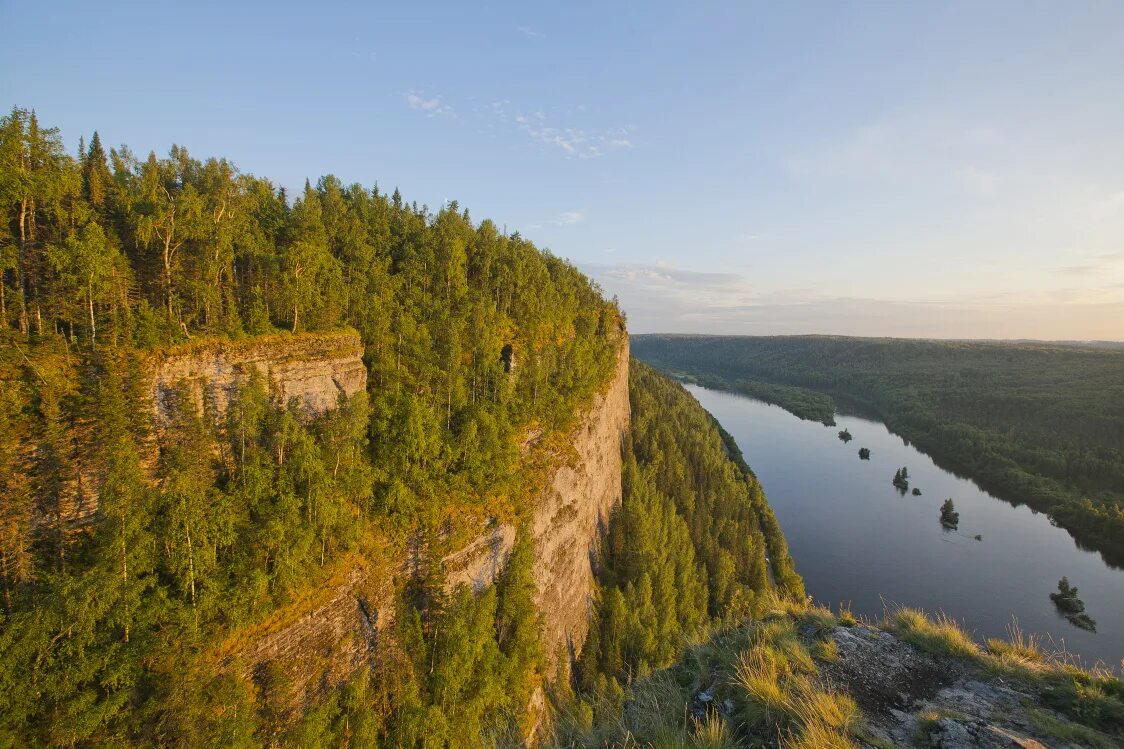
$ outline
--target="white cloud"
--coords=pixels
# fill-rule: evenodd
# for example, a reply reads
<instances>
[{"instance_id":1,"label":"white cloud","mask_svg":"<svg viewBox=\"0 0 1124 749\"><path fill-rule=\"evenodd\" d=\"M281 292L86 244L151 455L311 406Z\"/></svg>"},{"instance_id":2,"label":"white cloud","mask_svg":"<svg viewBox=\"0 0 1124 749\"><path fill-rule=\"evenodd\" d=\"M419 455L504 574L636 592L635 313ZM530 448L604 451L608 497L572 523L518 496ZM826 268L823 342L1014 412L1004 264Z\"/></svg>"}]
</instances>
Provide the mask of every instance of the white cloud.
<instances>
[{"instance_id":1,"label":"white cloud","mask_svg":"<svg viewBox=\"0 0 1124 749\"><path fill-rule=\"evenodd\" d=\"M555 223L560 226L572 225L580 222L584 220L584 216L581 212L575 211L564 211L559 214Z\"/></svg>"},{"instance_id":2,"label":"white cloud","mask_svg":"<svg viewBox=\"0 0 1124 749\"><path fill-rule=\"evenodd\" d=\"M535 30L528 26L517 26L516 29L519 33L528 38L533 39L541 39L545 37L544 33Z\"/></svg>"},{"instance_id":3,"label":"white cloud","mask_svg":"<svg viewBox=\"0 0 1124 749\"><path fill-rule=\"evenodd\" d=\"M610 152L630 149L634 145L628 137L630 131L623 127L604 130L589 130L571 127L559 128L547 124L547 115L541 111L537 111L532 115L517 114L514 120L518 127L533 139L541 143L561 149L567 156L583 159L596 158Z\"/></svg>"},{"instance_id":4,"label":"white cloud","mask_svg":"<svg viewBox=\"0 0 1124 749\"><path fill-rule=\"evenodd\" d=\"M444 104L439 96L426 97L423 91L417 90L412 90L404 95L408 104L412 109L423 112L429 117L440 116L449 116L453 115L454 111L451 105Z\"/></svg>"}]
</instances>

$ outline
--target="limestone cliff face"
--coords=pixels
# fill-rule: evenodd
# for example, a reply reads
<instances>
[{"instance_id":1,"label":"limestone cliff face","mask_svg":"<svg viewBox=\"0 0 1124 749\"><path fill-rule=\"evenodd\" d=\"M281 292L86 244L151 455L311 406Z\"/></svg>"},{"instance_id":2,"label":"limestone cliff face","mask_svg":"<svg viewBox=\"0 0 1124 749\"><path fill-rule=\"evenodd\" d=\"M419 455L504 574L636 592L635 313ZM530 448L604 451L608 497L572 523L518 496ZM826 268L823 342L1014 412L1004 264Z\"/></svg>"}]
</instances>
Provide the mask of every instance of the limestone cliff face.
<instances>
[{"instance_id":1,"label":"limestone cliff face","mask_svg":"<svg viewBox=\"0 0 1124 749\"><path fill-rule=\"evenodd\" d=\"M573 654L580 652L588 630L591 596L594 582L592 560L610 514L621 499L621 441L628 429L630 417L628 386L629 351L626 341L619 352L615 372L607 388L597 395L571 438L575 458L554 471L547 485L536 498L532 524L535 541L534 575L538 586L538 606L544 617L544 647L553 659L564 646ZM514 542L515 530L511 525L501 525L445 559L446 579L450 587L469 582L477 587L491 583L504 564Z\"/></svg>"},{"instance_id":2,"label":"limestone cliff face","mask_svg":"<svg viewBox=\"0 0 1124 749\"><path fill-rule=\"evenodd\" d=\"M336 407L339 394L354 395L366 388L366 369L362 359L363 350L359 334L353 330L290 336L264 336L241 341L203 340L172 348L151 356L147 363L152 409L158 426L167 418L173 394L180 385L185 385L195 407L202 413L205 396L210 399L220 419L240 387L255 371L265 377L275 398L283 402L296 397L308 414L321 414ZM61 515L61 522L70 529L79 529L92 520L97 510L102 476L90 470L81 470L76 481L67 485ZM150 468L156 462L156 445L151 443L146 460ZM36 516L34 523L45 526L56 521L53 517Z\"/></svg>"},{"instance_id":3,"label":"limestone cliff face","mask_svg":"<svg viewBox=\"0 0 1124 749\"><path fill-rule=\"evenodd\" d=\"M380 643L380 632L392 615L393 579L363 562L348 570L344 579L324 592L320 600L303 612L259 634L248 648L237 652L237 658L246 675L271 694L272 699L297 711L325 689L343 682L364 664L372 660ZM280 688L273 680L277 671L284 674Z\"/></svg>"},{"instance_id":4,"label":"limestone cliff face","mask_svg":"<svg viewBox=\"0 0 1124 749\"><path fill-rule=\"evenodd\" d=\"M351 330L290 336L264 336L237 342L201 342L177 348L153 357L151 361L151 396L158 421L166 416L173 394L181 384L185 384L197 408L202 409L205 396L211 399L219 416L225 413L240 386L255 372L266 378L282 403L296 397L310 414L320 414L335 407L340 393L350 397L366 387L366 369L362 360L363 350L359 334Z\"/></svg>"},{"instance_id":5,"label":"limestone cliff face","mask_svg":"<svg viewBox=\"0 0 1124 749\"><path fill-rule=\"evenodd\" d=\"M537 602L544 618L544 651L553 659L567 647L573 655L579 652L587 634L594 580L592 561L611 512L621 499L621 441L629 428L628 341L623 342L610 383L593 400L571 437L571 459L551 472L547 483L536 496L532 521L536 553L534 573L538 588ZM386 628L393 619L394 581L407 573L408 559L358 563L326 596L299 614L269 628L238 654L238 661L248 674L259 678L271 664L284 669L291 691L287 696L296 710L324 689L339 683L382 649L391 646ZM514 527L500 523L443 560L449 588L465 583L479 587L491 584L506 562L516 536Z\"/></svg>"}]
</instances>

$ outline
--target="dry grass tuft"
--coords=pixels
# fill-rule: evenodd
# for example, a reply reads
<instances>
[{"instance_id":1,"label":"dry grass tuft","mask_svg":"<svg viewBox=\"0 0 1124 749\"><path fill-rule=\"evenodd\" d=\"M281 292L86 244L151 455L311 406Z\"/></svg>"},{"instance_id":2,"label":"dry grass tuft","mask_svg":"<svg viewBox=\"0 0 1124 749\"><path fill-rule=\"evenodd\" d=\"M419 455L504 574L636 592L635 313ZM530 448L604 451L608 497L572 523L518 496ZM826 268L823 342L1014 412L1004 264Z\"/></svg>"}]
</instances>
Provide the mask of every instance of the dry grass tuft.
<instances>
[{"instance_id":1,"label":"dry grass tuft","mask_svg":"<svg viewBox=\"0 0 1124 749\"><path fill-rule=\"evenodd\" d=\"M899 635L904 640L931 653L961 657L976 658L981 655L981 649L972 637L952 618L942 613L932 617L917 608L901 607L889 611L880 626Z\"/></svg>"},{"instance_id":2,"label":"dry grass tuft","mask_svg":"<svg viewBox=\"0 0 1124 749\"><path fill-rule=\"evenodd\" d=\"M691 749L736 749L737 745L730 733L725 722L716 713L709 713L705 720L693 719L693 730L690 742Z\"/></svg>"}]
</instances>

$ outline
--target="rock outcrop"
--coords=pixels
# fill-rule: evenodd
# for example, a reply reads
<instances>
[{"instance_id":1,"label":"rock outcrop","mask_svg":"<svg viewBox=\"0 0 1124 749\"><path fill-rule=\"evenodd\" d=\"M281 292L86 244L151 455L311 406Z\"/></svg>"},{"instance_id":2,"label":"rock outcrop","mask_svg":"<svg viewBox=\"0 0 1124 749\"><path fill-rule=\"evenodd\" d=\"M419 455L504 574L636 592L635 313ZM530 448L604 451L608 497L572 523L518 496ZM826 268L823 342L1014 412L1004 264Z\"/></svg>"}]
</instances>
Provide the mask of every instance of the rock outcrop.
<instances>
[{"instance_id":1,"label":"rock outcrop","mask_svg":"<svg viewBox=\"0 0 1124 749\"><path fill-rule=\"evenodd\" d=\"M552 659L564 646L573 654L579 653L587 633L594 579L592 560L612 510L621 501L621 441L628 430L630 415L628 384L629 351L626 341L619 352L615 372L607 388L596 396L577 429L570 436L575 458L554 471L547 485L536 498L532 521L535 544L534 576L538 585L538 606L544 615L544 647ZM444 560L447 584L452 587L464 582L478 587L491 583L502 568L515 540L515 529L507 524L498 526Z\"/></svg>"},{"instance_id":2,"label":"rock outcrop","mask_svg":"<svg viewBox=\"0 0 1124 749\"><path fill-rule=\"evenodd\" d=\"M621 441L629 426L628 347L624 341L608 385L593 400L571 436L570 459L552 471L547 482L536 496L532 524L535 540L534 574L538 587L537 603L544 616L544 650L553 658L565 648L577 654L587 635L594 580L592 561L611 512L621 499ZM248 674L260 679L271 663L282 667L287 674L289 695L295 708L323 689L339 683L388 642L382 638L393 618L394 577L406 574L407 559L365 562L354 567L326 598L295 617L253 638L251 646L240 651L237 658ZM449 588L464 583L479 587L491 584L502 569L514 544L515 528L508 524L497 524L443 560Z\"/></svg>"},{"instance_id":3,"label":"rock outcrop","mask_svg":"<svg viewBox=\"0 0 1124 749\"><path fill-rule=\"evenodd\" d=\"M393 580L366 564L356 564L347 571L342 581L328 591L327 599L257 635L250 647L237 653L238 660L250 678L275 702L298 709L323 690L344 681L373 656L379 643L380 631L392 614ZM275 679L276 672L284 673L284 679Z\"/></svg>"},{"instance_id":4,"label":"rock outcrop","mask_svg":"<svg viewBox=\"0 0 1124 749\"><path fill-rule=\"evenodd\" d=\"M335 408L340 394L352 396L366 387L366 369L362 359L363 349L359 334L354 331L344 330L291 336L275 335L257 337L243 341L205 340L174 348L153 356L150 361L152 402L158 422L166 416L174 393L181 386L186 386L196 408L202 410L205 397L210 399L218 416L224 414L240 386L256 372L265 378L281 403L297 397L308 414L318 414Z\"/></svg>"},{"instance_id":5,"label":"rock outcrop","mask_svg":"<svg viewBox=\"0 0 1124 749\"><path fill-rule=\"evenodd\" d=\"M1059 735L1097 732L1072 725L1067 716L1048 707L1042 684L1004 677L980 667L969 660L927 652L886 631L862 624L851 627L837 626L828 633L837 648L838 658L821 664L821 675L832 687L852 696L861 710L865 737L862 746L927 746L951 749L1018 747L1025 749L1082 746L1083 742L1058 740ZM1111 738L1103 736L1106 746Z\"/></svg>"},{"instance_id":6,"label":"rock outcrop","mask_svg":"<svg viewBox=\"0 0 1124 749\"><path fill-rule=\"evenodd\" d=\"M336 408L339 394L351 396L366 388L366 368L362 359L363 349L359 335L356 331L342 330L323 333L265 336L239 341L205 339L160 351L150 356L147 363L151 403L157 427L166 420L176 390L184 385L196 409L202 413L205 399L211 400L217 419L225 414L239 387L255 372L265 378L275 398L282 403L297 398L308 415L317 415ZM103 477L94 471L80 468L76 482L66 482L60 515L62 524L72 531L80 530L95 517ZM149 468L155 465L157 448L150 442L145 460ZM40 514L33 521L41 526L57 522L54 517Z\"/></svg>"}]
</instances>

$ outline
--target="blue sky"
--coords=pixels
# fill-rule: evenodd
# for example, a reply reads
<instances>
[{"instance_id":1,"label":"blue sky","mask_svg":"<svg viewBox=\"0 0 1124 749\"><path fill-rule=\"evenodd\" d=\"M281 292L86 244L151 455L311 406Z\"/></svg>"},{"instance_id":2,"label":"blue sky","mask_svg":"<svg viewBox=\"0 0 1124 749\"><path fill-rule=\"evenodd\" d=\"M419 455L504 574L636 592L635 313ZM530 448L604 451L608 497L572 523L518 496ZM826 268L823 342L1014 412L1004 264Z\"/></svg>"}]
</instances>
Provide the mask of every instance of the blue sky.
<instances>
[{"instance_id":1,"label":"blue sky","mask_svg":"<svg viewBox=\"0 0 1124 749\"><path fill-rule=\"evenodd\" d=\"M0 55L0 105L33 107L71 143L98 128L106 142L164 154L174 141L198 156L226 155L245 170L294 188L324 173L392 189L435 207L450 198L574 261L620 297L636 332L828 333L908 336L1124 339L1124 2L657 3L317 3L1 3L0 21L8 31Z\"/></svg>"}]
</instances>

